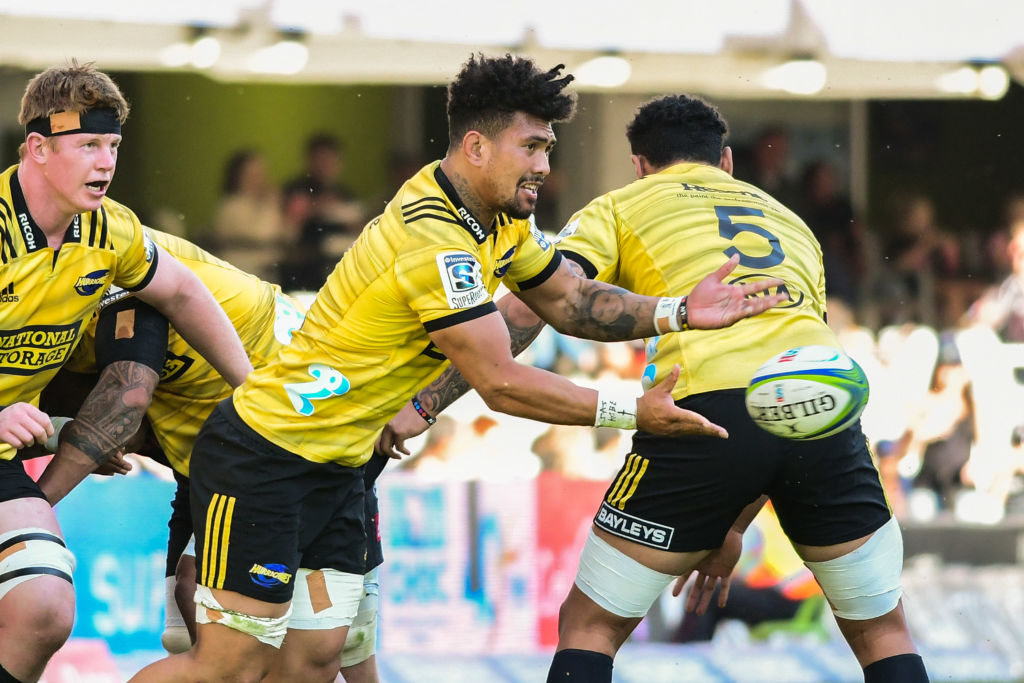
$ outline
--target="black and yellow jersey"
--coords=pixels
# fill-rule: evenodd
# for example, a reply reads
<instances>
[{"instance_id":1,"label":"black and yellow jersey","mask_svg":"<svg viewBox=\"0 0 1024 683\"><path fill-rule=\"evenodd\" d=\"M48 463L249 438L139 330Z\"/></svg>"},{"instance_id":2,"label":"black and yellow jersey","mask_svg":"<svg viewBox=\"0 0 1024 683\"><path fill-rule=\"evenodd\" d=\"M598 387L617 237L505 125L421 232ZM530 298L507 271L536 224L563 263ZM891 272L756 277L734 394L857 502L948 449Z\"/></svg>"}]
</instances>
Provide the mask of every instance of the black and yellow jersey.
<instances>
[{"instance_id":1,"label":"black and yellow jersey","mask_svg":"<svg viewBox=\"0 0 1024 683\"><path fill-rule=\"evenodd\" d=\"M145 235L135 214L117 202L105 197L99 209L75 216L67 229L62 246L56 251L50 247L44 234L30 214L17 177L17 165L0 174L0 405L35 401L41 391L67 360L84 327L98 306L102 295L112 283L129 290L144 288L156 271L157 252L153 244ZM7 444L0 444L0 459L11 460L17 451Z\"/></svg>"},{"instance_id":2,"label":"black and yellow jersey","mask_svg":"<svg viewBox=\"0 0 1024 683\"><path fill-rule=\"evenodd\" d=\"M421 388L439 375L448 361L431 343L428 333L483 316L497 309L491 297L501 281L514 291L540 284L554 272L561 259L554 247L527 221L499 214L488 232L463 204L435 161L404 184L382 214L368 224L320 289L292 343L265 367L254 372L234 393L234 406L249 427L279 446L312 461L357 466L370 457L374 440L386 422Z\"/></svg>"},{"instance_id":3,"label":"black and yellow jersey","mask_svg":"<svg viewBox=\"0 0 1024 683\"><path fill-rule=\"evenodd\" d=\"M722 389L746 387L755 370L768 358L791 347L808 344L840 345L825 322L825 283L820 246L802 219L758 188L738 180L719 168L701 164L677 164L599 197L572 216L555 241L563 253L580 264L588 276L650 296L684 295L701 280L737 252L741 262L726 281L737 283L768 277L782 278L789 300L769 311L721 330L692 330L648 339L644 384L662 380L677 362L682 370L673 394L676 400L686 395Z\"/></svg>"},{"instance_id":4,"label":"black and yellow jersey","mask_svg":"<svg viewBox=\"0 0 1024 683\"><path fill-rule=\"evenodd\" d=\"M158 344L166 348L159 380L147 413L155 435L171 467L187 477L192 446L200 428L217 403L231 395L231 387L210 364L170 326L165 339L156 340L135 331L137 310L119 305L130 293L114 287L103 297L100 314L117 316L111 325L98 325L95 318L83 333L82 340L68 364L69 371L90 372L96 369L97 329L101 330L99 343L118 344L116 360L136 360L150 353L134 348L133 344ZM151 239L184 264L206 285L232 322L254 367L260 367L290 340L292 332L302 323L303 309L301 303L282 293L279 287L240 270L183 239L146 228Z\"/></svg>"}]
</instances>

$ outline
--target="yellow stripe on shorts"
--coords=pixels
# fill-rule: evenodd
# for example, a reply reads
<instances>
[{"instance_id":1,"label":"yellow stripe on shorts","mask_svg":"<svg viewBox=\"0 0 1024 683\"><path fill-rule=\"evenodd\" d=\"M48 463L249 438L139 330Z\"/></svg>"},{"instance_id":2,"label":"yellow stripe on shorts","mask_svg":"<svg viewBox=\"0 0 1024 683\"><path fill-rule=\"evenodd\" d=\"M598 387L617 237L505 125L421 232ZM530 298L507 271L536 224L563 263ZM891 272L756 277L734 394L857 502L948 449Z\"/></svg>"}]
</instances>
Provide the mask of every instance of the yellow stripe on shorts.
<instances>
[{"instance_id":1,"label":"yellow stripe on shorts","mask_svg":"<svg viewBox=\"0 0 1024 683\"><path fill-rule=\"evenodd\" d=\"M236 498L221 494L214 494L208 507L204 536L203 570L201 584L209 588L222 589L226 573L228 548L230 536L230 527Z\"/></svg>"},{"instance_id":2,"label":"yellow stripe on shorts","mask_svg":"<svg viewBox=\"0 0 1024 683\"><path fill-rule=\"evenodd\" d=\"M628 457L626 465L616 481L607 499L608 504L624 509L625 504L635 492L640 480L646 471L649 460L636 454L632 454Z\"/></svg>"}]
</instances>

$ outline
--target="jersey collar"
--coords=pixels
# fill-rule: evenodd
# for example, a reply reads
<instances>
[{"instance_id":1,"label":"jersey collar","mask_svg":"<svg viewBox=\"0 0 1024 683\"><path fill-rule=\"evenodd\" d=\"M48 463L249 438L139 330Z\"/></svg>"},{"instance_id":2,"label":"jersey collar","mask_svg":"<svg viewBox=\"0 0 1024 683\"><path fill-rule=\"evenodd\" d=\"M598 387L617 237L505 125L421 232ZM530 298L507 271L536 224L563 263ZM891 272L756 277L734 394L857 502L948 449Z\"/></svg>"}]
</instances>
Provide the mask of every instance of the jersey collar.
<instances>
[{"instance_id":1,"label":"jersey collar","mask_svg":"<svg viewBox=\"0 0 1024 683\"><path fill-rule=\"evenodd\" d=\"M485 230L479 221L465 205L459 197L454 187L438 165L434 170L434 177L439 186L456 209L458 224L479 244L485 243L490 233L494 231L497 218L492 223L489 230Z\"/></svg>"},{"instance_id":2,"label":"jersey collar","mask_svg":"<svg viewBox=\"0 0 1024 683\"><path fill-rule=\"evenodd\" d=\"M18 224L18 228L26 249L26 253L37 251L48 247L48 242L45 234L33 218L29 210L16 171L10 175L10 184L12 203ZM81 215L76 213L65 232L63 242L79 242L81 238Z\"/></svg>"}]
</instances>

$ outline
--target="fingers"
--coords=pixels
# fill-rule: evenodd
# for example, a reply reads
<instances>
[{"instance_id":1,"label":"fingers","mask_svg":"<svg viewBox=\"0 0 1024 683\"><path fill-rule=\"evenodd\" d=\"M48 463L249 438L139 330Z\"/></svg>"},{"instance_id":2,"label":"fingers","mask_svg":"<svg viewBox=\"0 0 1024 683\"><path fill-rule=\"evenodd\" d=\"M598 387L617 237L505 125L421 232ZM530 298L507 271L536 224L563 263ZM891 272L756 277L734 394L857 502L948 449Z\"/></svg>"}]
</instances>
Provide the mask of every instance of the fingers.
<instances>
[{"instance_id":1,"label":"fingers","mask_svg":"<svg viewBox=\"0 0 1024 683\"><path fill-rule=\"evenodd\" d=\"M711 277L715 278L719 282L723 281L737 266L739 263L740 257L738 253L734 253L728 260L713 273Z\"/></svg>"},{"instance_id":2,"label":"fingers","mask_svg":"<svg viewBox=\"0 0 1024 683\"><path fill-rule=\"evenodd\" d=\"M724 608L727 603L731 581L731 576L722 578L721 583L721 588L719 593L718 604L719 608Z\"/></svg>"},{"instance_id":3,"label":"fingers","mask_svg":"<svg viewBox=\"0 0 1024 683\"><path fill-rule=\"evenodd\" d=\"M667 393L671 393L677 383L680 373L680 366L676 363L671 370L662 381L657 384L656 389Z\"/></svg>"},{"instance_id":4,"label":"fingers","mask_svg":"<svg viewBox=\"0 0 1024 683\"><path fill-rule=\"evenodd\" d=\"M785 283L783 279L773 277L755 281L751 283L747 283L740 286L742 293L746 296L756 295L767 291L773 288L781 286Z\"/></svg>"},{"instance_id":5,"label":"fingers","mask_svg":"<svg viewBox=\"0 0 1024 683\"><path fill-rule=\"evenodd\" d=\"M672 594L674 597L678 597L682 591L689 577L689 573L688 575L679 576L674 583L672 589Z\"/></svg>"}]
</instances>

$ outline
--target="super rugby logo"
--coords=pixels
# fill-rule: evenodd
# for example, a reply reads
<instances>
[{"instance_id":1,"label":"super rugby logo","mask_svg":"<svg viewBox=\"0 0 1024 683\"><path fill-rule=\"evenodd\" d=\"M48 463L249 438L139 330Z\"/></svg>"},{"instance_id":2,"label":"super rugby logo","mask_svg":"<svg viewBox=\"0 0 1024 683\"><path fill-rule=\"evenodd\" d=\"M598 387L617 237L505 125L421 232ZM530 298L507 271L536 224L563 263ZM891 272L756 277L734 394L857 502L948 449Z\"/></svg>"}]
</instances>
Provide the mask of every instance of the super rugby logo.
<instances>
[{"instance_id":1,"label":"super rugby logo","mask_svg":"<svg viewBox=\"0 0 1024 683\"><path fill-rule=\"evenodd\" d=\"M74 286L74 290L81 296L92 296L99 290L106 287L108 278L110 271L105 269L94 271L78 278Z\"/></svg>"},{"instance_id":2,"label":"super rugby logo","mask_svg":"<svg viewBox=\"0 0 1024 683\"><path fill-rule=\"evenodd\" d=\"M473 256L466 252L443 252L436 255L436 261L448 303L451 309L459 309L471 307L487 299L488 293L484 285L481 266Z\"/></svg>"},{"instance_id":3,"label":"super rugby logo","mask_svg":"<svg viewBox=\"0 0 1024 683\"><path fill-rule=\"evenodd\" d=\"M258 585L266 587L271 587L281 584L287 584L291 582L292 574L286 571L287 567L281 564L273 564L261 565L255 562L249 571L251 580Z\"/></svg>"},{"instance_id":4,"label":"super rugby logo","mask_svg":"<svg viewBox=\"0 0 1024 683\"><path fill-rule=\"evenodd\" d=\"M540 229L536 225L530 224L530 233L539 246L546 251L550 246L550 244Z\"/></svg>"},{"instance_id":5,"label":"super rugby logo","mask_svg":"<svg viewBox=\"0 0 1024 683\"><path fill-rule=\"evenodd\" d=\"M752 295L754 297L767 296L775 294L785 294L787 298L783 303L779 304L776 308L796 308L803 304L805 297L804 293L797 291L794 294L785 283L775 287L771 287L766 289L760 293ZM773 276L755 273L744 275L729 281L729 284L743 284L745 281L762 279Z\"/></svg>"},{"instance_id":6,"label":"super rugby logo","mask_svg":"<svg viewBox=\"0 0 1024 683\"><path fill-rule=\"evenodd\" d=\"M15 330L0 331L0 373L19 375L30 375L46 370L60 367L68 357L77 339L79 324L74 323L66 325L31 326Z\"/></svg>"}]
</instances>

